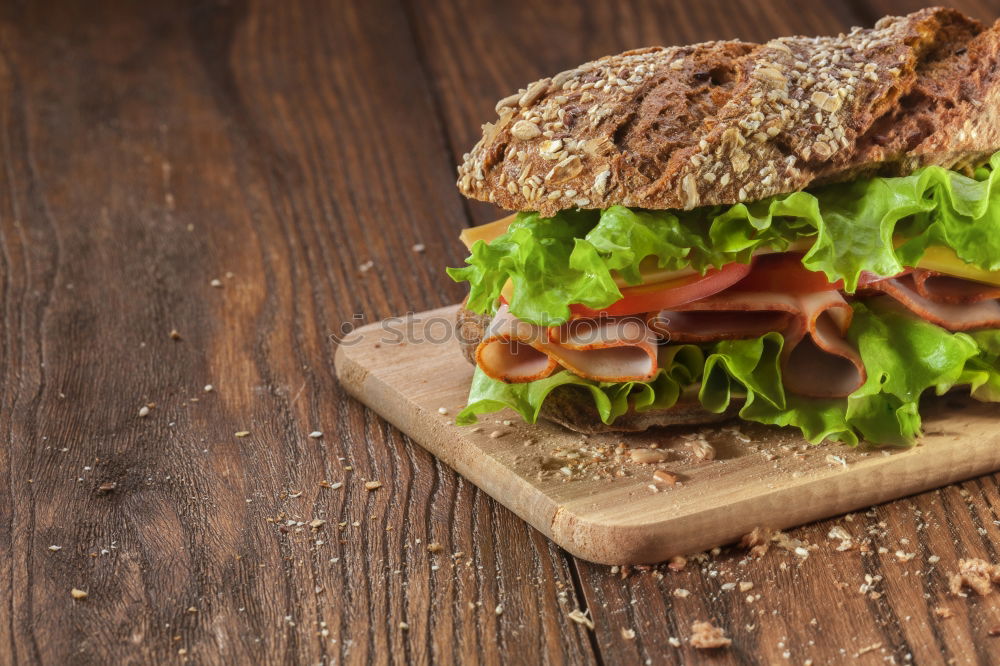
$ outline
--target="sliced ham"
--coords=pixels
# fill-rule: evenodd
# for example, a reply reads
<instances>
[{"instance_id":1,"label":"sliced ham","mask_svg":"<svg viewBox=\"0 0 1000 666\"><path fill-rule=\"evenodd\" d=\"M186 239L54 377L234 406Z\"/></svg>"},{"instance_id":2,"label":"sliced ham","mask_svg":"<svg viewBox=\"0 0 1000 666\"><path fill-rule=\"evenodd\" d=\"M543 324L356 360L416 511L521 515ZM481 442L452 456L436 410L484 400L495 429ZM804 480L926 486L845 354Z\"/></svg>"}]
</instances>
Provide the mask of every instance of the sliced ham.
<instances>
[{"instance_id":1,"label":"sliced ham","mask_svg":"<svg viewBox=\"0 0 1000 666\"><path fill-rule=\"evenodd\" d=\"M914 287L919 294L926 299L939 303L958 303L965 304L1000 298L1000 287L951 276L929 270L917 269L912 272Z\"/></svg>"},{"instance_id":2,"label":"sliced ham","mask_svg":"<svg viewBox=\"0 0 1000 666\"><path fill-rule=\"evenodd\" d=\"M785 340L781 360L783 381L789 391L805 396L826 398L845 397L861 386L867 377L859 353L844 339L854 311L837 290L831 290L799 295L731 290L669 311L662 311L649 320L650 327L672 342L704 342L723 339L754 338L770 331L781 332Z\"/></svg>"},{"instance_id":3,"label":"sliced ham","mask_svg":"<svg viewBox=\"0 0 1000 666\"><path fill-rule=\"evenodd\" d=\"M490 377L507 382L527 382L547 377L560 366L579 376L597 381L614 382L651 379L657 372L657 336L638 318L606 318L598 320L578 320L557 328L546 328L521 321L512 315L505 303L498 310L476 352L477 365Z\"/></svg>"},{"instance_id":4,"label":"sliced ham","mask_svg":"<svg viewBox=\"0 0 1000 666\"><path fill-rule=\"evenodd\" d=\"M1000 328L1000 304L994 295L980 297L976 294L985 294L996 288L987 285L934 274L917 277L921 270L913 273L902 277L884 280L868 285L869 289L884 292L925 320L952 331L963 331L982 328ZM966 300L955 300L960 296ZM957 285L958 281L966 285Z\"/></svg>"}]
</instances>

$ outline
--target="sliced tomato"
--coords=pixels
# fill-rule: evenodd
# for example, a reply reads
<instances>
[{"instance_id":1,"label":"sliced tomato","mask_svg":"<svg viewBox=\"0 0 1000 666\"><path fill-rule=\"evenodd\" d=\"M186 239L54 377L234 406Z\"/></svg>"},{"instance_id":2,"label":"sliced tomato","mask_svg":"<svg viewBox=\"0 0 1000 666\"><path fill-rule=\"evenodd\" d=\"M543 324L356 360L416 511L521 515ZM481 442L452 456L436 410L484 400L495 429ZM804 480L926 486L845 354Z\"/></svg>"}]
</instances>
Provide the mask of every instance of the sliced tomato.
<instances>
[{"instance_id":1,"label":"sliced tomato","mask_svg":"<svg viewBox=\"0 0 1000 666\"><path fill-rule=\"evenodd\" d=\"M621 289L623 298L609 306L601 309L592 309L580 304L571 304L570 309L573 317L623 316L649 312L655 312L705 298L732 286L751 273L751 264L732 263L720 269L711 269L704 275L695 274L667 281L634 286Z\"/></svg>"},{"instance_id":2,"label":"sliced tomato","mask_svg":"<svg viewBox=\"0 0 1000 666\"><path fill-rule=\"evenodd\" d=\"M803 294L834 290L843 290L843 280L830 283L824 273L811 271L802 264L803 253L778 253L756 256L751 274L732 287L736 290L785 293L790 294ZM862 288L886 278L867 271L862 271L859 276L858 287ZM913 269L906 269L893 278L909 273Z\"/></svg>"},{"instance_id":3,"label":"sliced tomato","mask_svg":"<svg viewBox=\"0 0 1000 666\"><path fill-rule=\"evenodd\" d=\"M732 288L736 290L792 294L802 294L843 289L842 280L831 284L822 272L814 272L807 269L802 263L803 253L775 253L756 257L751 273Z\"/></svg>"}]
</instances>

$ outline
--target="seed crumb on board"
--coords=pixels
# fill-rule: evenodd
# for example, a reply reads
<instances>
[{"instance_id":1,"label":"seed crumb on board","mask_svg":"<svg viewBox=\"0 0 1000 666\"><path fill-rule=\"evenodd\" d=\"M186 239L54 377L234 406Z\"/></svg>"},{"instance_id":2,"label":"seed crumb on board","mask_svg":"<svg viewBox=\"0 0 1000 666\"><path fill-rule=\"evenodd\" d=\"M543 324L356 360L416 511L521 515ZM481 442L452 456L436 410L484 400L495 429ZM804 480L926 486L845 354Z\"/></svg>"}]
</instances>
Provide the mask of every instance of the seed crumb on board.
<instances>
[{"instance_id":1,"label":"seed crumb on board","mask_svg":"<svg viewBox=\"0 0 1000 666\"><path fill-rule=\"evenodd\" d=\"M70 592L73 599L80 600L84 600L88 598L89 594L88 592L77 588L72 588Z\"/></svg>"},{"instance_id":2,"label":"seed crumb on board","mask_svg":"<svg viewBox=\"0 0 1000 666\"><path fill-rule=\"evenodd\" d=\"M378 489L382 487L382 482L371 480L373 481L366 481L364 486L367 491L373 491Z\"/></svg>"},{"instance_id":3,"label":"seed crumb on board","mask_svg":"<svg viewBox=\"0 0 1000 666\"><path fill-rule=\"evenodd\" d=\"M638 464L653 464L663 462L669 459L669 455L665 452L652 449L641 448L631 450L629 456L631 461Z\"/></svg>"},{"instance_id":4,"label":"seed crumb on board","mask_svg":"<svg viewBox=\"0 0 1000 666\"><path fill-rule=\"evenodd\" d=\"M318 430L316 430L309 433L308 437L314 439L319 439L323 437L323 432Z\"/></svg>"},{"instance_id":5,"label":"seed crumb on board","mask_svg":"<svg viewBox=\"0 0 1000 666\"><path fill-rule=\"evenodd\" d=\"M674 485L678 482L678 477L676 474L663 470L655 470L652 476L654 480L669 485Z\"/></svg>"}]
</instances>

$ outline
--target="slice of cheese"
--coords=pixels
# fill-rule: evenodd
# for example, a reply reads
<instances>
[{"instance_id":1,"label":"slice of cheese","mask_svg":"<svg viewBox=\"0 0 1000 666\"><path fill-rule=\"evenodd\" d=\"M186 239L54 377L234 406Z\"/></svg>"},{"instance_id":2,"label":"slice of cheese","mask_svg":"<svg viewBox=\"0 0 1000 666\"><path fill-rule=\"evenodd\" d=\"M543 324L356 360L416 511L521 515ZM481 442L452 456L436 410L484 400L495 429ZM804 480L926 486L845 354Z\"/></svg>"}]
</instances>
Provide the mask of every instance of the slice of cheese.
<instances>
[{"instance_id":1,"label":"slice of cheese","mask_svg":"<svg viewBox=\"0 0 1000 666\"><path fill-rule=\"evenodd\" d=\"M945 274L978 282L994 285L1000 285L1000 271L987 271L965 262L957 256L951 248L940 246L932 246L927 249L924 255L917 263L917 267L938 272Z\"/></svg>"},{"instance_id":2,"label":"slice of cheese","mask_svg":"<svg viewBox=\"0 0 1000 666\"><path fill-rule=\"evenodd\" d=\"M465 229L460 233L459 238L467 248L471 250L472 246L476 241L481 240L488 244L496 238L504 234L516 218L516 214L512 214L508 216L487 224Z\"/></svg>"}]
</instances>

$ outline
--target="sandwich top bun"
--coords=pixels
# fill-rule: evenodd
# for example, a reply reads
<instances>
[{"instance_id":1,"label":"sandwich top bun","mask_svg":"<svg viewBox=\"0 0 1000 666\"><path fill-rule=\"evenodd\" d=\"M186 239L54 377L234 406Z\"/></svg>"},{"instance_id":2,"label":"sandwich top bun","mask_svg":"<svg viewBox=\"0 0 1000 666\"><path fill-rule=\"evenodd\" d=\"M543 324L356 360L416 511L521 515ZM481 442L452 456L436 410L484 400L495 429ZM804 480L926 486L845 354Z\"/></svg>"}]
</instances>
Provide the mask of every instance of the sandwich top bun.
<instances>
[{"instance_id":1,"label":"sandwich top bun","mask_svg":"<svg viewBox=\"0 0 1000 666\"><path fill-rule=\"evenodd\" d=\"M902 175L929 163L956 169L978 165L1000 146L1000 21L989 29L951 9L930 8L902 17L884 17L871 29L854 28L849 34L830 37L785 37L762 44L731 41L642 49L600 59L536 82L497 103L498 121L483 126L483 135L459 168L458 188L467 196L494 203L509 210L538 211L547 217L567 208L604 208L618 204L637 208L666 209L747 202L824 183L849 180L869 174Z\"/></svg>"}]
</instances>

